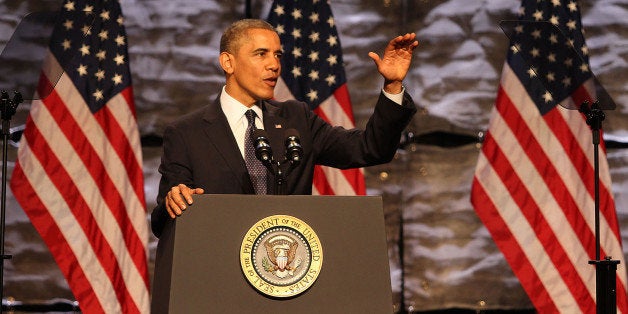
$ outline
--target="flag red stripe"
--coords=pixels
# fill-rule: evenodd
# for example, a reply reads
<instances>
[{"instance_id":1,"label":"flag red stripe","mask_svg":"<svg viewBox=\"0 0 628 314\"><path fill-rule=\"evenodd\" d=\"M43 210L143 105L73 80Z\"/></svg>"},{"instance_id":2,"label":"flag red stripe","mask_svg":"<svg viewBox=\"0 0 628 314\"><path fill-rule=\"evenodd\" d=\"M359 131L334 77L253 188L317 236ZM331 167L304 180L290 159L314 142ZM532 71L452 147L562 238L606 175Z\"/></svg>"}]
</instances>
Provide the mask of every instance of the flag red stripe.
<instances>
[{"instance_id":1,"label":"flag red stripe","mask_svg":"<svg viewBox=\"0 0 628 314\"><path fill-rule=\"evenodd\" d=\"M578 172L582 183L591 198L594 199L594 171L593 166L587 158L585 153L572 132L566 131L569 127L558 112L552 111L544 116L544 118L556 134L564 149L569 153L571 160L575 168L580 170ZM603 182L600 182L600 209L609 225L617 224L616 216L614 214L614 205L611 201L612 197ZM587 233L581 235L582 245L589 250L590 258L594 259L595 255L595 236L591 228L587 228ZM566 213L571 212L580 216L579 207L576 201L572 199L573 203L569 205L573 208L567 209ZM617 239L622 239L617 232L612 232ZM590 213L593 218L593 207L586 211ZM601 255L606 254L602 248ZM611 209L609 214L609 210L603 210L607 208ZM576 228L584 228L582 225ZM583 229L574 229L577 230L585 230Z\"/></svg>"},{"instance_id":2,"label":"flag red stripe","mask_svg":"<svg viewBox=\"0 0 628 314\"><path fill-rule=\"evenodd\" d=\"M88 205L81 195L79 189L56 156L39 130L32 120L28 119L23 136L24 136L31 147L33 154L39 161L43 165L47 165L44 169L49 179L63 197L71 212L79 223L84 233L88 235L91 240L90 245L102 266L114 288L115 293L124 313L139 313L139 311L130 295L122 276L122 272L115 257L114 253L110 245L101 231ZM80 264L76 263L72 269L65 270L69 272L76 268L80 268Z\"/></svg>"},{"instance_id":3,"label":"flag red stripe","mask_svg":"<svg viewBox=\"0 0 628 314\"><path fill-rule=\"evenodd\" d=\"M556 179L560 178L560 174L557 170L548 156L542 153L543 149L536 139L534 134L523 121L527 120L516 110L505 110L505 108L514 108L515 106L510 100L503 89L501 87L498 92L497 103L496 109L498 110L517 138L530 160L541 175L548 188L548 190L556 200L566 217L573 230L579 230L581 245L585 248L595 248L595 236L581 215L578 204L571 194L566 186L564 181ZM576 152L580 149L573 147L569 150L571 160L576 163L576 168L581 169L578 165L584 157ZM547 125L554 131L563 130L568 127L564 124L564 120L562 119L554 119L553 124ZM558 115L556 108L544 116ZM565 137L570 138L571 133L567 134L556 135L557 138ZM524 203L519 204L520 208L528 208ZM523 186L524 182L518 182ZM590 258L595 255L589 255ZM589 250L589 254L593 253Z\"/></svg>"},{"instance_id":4,"label":"flag red stripe","mask_svg":"<svg viewBox=\"0 0 628 314\"><path fill-rule=\"evenodd\" d=\"M353 169L347 169L341 170L341 172L349 183L353 186L356 195L366 195L366 187L364 178L361 169L351 168Z\"/></svg>"},{"instance_id":5,"label":"flag red stripe","mask_svg":"<svg viewBox=\"0 0 628 314\"><path fill-rule=\"evenodd\" d=\"M127 212L127 208L117 188L111 179L107 170L94 149L88 144L89 142L85 135L63 103L56 90L53 90L51 94L43 100L43 102L67 138L72 139L71 143L75 150L86 166L94 181L98 183L103 199L111 211L116 220L119 227L122 231L126 245L135 265L142 274L148 273L144 246L132 224ZM149 290L149 284L147 276L144 279L144 284Z\"/></svg>"},{"instance_id":6,"label":"flag red stripe","mask_svg":"<svg viewBox=\"0 0 628 314\"><path fill-rule=\"evenodd\" d=\"M83 307L89 309L94 313L104 313L104 310L95 294L81 267L77 263L76 256L66 241L59 240L63 238L63 234L45 206L26 178L19 163L18 163L12 173L11 186L19 186L19 188L12 188L14 196L19 200L28 200L24 203L19 203L23 207L28 206L31 210L25 211L34 226L41 235L43 240L50 249L53 257L68 281L74 283L69 287L74 295Z\"/></svg>"},{"instance_id":7,"label":"flag red stripe","mask_svg":"<svg viewBox=\"0 0 628 314\"><path fill-rule=\"evenodd\" d=\"M129 110L132 113L133 119L137 120L137 115L135 106L133 105L134 103L134 98L133 87L134 86L130 85L128 87L123 90L120 94L125 100Z\"/></svg>"},{"instance_id":8,"label":"flag red stripe","mask_svg":"<svg viewBox=\"0 0 628 314\"><path fill-rule=\"evenodd\" d=\"M351 104L350 95L348 91L347 84L343 84L335 90L332 96L335 98L339 105L345 113L345 114L350 120L353 126L355 126L355 122Z\"/></svg>"},{"instance_id":9,"label":"flag red stripe","mask_svg":"<svg viewBox=\"0 0 628 314\"><path fill-rule=\"evenodd\" d=\"M326 178L325 174L319 165L314 166L314 177L313 184L316 189L320 195L335 195L334 189L331 186Z\"/></svg>"},{"instance_id":10,"label":"flag red stripe","mask_svg":"<svg viewBox=\"0 0 628 314\"><path fill-rule=\"evenodd\" d=\"M471 194L471 201L475 204L483 204L482 211L478 211L477 214L486 226L494 226L488 230L496 244L502 252L508 252L505 256L513 271L518 277L530 299L539 313L558 313L558 309L544 286L536 271L532 266L507 224L502 218L491 198L485 192L477 177L473 179L473 191Z\"/></svg>"},{"instance_id":11,"label":"flag red stripe","mask_svg":"<svg viewBox=\"0 0 628 314\"><path fill-rule=\"evenodd\" d=\"M323 119L325 121L333 125L330 121L330 118L326 116L324 112L322 111L320 107L318 107L314 109L313 112Z\"/></svg>"},{"instance_id":12,"label":"flag red stripe","mask_svg":"<svg viewBox=\"0 0 628 314\"><path fill-rule=\"evenodd\" d=\"M586 285L582 280L571 261L567 257L567 253L562 246L560 241L552 231L552 228L544 216L541 210L531 194L525 183L517 176L516 172L499 146L493 139L490 133L485 139L486 151L486 158L490 160L494 168L500 170L495 172L501 179L505 187L509 192L515 202L520 208L525 208L521 212L526 218L544 248L546 253L551 260L555 268L563 275L563 279L573 296L588 296L587 300L582 300L578 304L584 312L587 312L587 307L595 309L595 302L585 287ZM517 129L516 135L524 134L523 127ZM547 174L549 177L553 174ZM529 294L534 291L528 291Z\"/></svg>"},{"instance_id":13,"label":"flag red stripe","mask_svg":"<svg viewBox=\"0 0 628 314\"><path fill-rule=\"evenodd\" d=\"M143 192L143 180L141 168L130 144L124 132L111 113L110 109L106 106L94 114L96 121L100 124L110 143L125 167L133 188L136 195L144 205Z\"/></svg>"},{"instance_id":14,"label":"flag red stripe","mask_svg":"<svg viewBox=\"0 0 628 314\"><path fill-rule=\"evenodd\" d=\"M146 204L144 189L144 181L143 176L142 167L138 165L138 167L133 167L134 171L130 171L127 169L128 174L130 175L132 187L135 191L137 196L142 204ZM133 119L136 120L136 110L134 105L133 94L133 87L129 86L123 90L120 94L125 100L125 102L133 116ZM129 145L130 155L134 149ZM146 212L145 205L144 206L144 212Z\"/></svg>"}]
</instances>

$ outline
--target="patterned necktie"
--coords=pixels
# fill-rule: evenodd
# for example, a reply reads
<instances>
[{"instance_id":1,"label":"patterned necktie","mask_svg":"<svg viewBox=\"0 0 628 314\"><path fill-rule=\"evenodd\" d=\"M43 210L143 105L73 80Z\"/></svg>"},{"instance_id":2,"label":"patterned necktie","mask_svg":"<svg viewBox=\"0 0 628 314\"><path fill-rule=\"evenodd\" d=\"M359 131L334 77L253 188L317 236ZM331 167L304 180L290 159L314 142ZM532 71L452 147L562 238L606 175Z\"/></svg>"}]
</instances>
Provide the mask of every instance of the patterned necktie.
<instances>
[{"instance_id":1,"label":"patterned necktie","mask_svg":"<svg viewBox=\"0 0 628 314\"><path fill-rule=\"evenodd\" d=\"M257 159L255 155L255 150L252 135L255 128L255 117L257 116L254 110L250 109L246 111L245 115L248 121L248 126L246 130L245 141L245 162L256 193L257 194L266 194L267 192L266 180L267 174L267 170L260 160Z\"/></svg>"}]
</instances>

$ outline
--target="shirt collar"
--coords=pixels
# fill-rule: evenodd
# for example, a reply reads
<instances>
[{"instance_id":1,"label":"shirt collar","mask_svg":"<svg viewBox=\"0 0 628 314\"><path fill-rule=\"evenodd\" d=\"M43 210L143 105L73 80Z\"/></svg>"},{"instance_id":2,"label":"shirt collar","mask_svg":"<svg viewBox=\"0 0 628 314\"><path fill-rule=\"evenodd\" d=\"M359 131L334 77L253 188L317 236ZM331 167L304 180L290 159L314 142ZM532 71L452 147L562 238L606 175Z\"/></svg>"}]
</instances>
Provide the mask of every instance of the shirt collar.
<instances>
[{"instance_id":1,"label":"shirt collar","mask_svg":"<svg viewBox=\"0 0 628 314\"><path fill-rule=\"evenodd\" d=\"M262 117L262 110L259 105L255 105L250 108L244 105L238 101L226 92L225 86L223 86L221 95L220 100L221 107L227 118L229 125L235 125L243 117L245 113L248 109L252 109L256 112L257 116L261 121Z\"/></svg>"}]
</instances>

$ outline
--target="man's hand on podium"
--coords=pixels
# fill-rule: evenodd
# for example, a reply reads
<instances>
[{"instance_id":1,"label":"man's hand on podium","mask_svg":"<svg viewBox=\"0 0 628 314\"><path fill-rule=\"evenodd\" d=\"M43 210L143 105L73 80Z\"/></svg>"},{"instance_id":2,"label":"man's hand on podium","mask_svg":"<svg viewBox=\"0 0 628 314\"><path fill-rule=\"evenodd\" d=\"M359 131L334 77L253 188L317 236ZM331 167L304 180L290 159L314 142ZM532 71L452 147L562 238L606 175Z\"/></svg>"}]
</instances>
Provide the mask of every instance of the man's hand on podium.
<instances>
[{"instance_id":1,"label":"man's hand on podium","mask_svg":"<svg viewBox=\"0 0 628 314\"><path fill-rule=\"evenodd\" d=\"M193 204L193 199L192 195L197 194L203 194L204 190L201 188L191 188L183 184L179 184L179 185L172 187L168 193L165 198L165 204L167 211L171 218L175 218L180 215L185 211L188 206Z\"/></svg>"}]
</instances>

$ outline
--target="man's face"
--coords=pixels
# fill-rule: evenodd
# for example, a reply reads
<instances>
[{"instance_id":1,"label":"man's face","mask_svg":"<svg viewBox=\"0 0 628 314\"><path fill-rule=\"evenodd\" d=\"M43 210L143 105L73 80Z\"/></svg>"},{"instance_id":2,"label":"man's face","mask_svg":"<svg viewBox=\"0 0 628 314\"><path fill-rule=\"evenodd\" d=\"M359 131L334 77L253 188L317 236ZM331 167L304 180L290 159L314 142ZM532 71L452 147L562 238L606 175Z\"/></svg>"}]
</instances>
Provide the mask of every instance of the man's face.
<instances>
[{"instance_id":1,"label":"man's face","mask_svg":"<svg viewBox=\"0 0 628 314\"><path fill-rule=\"evenodd\" d=\"M281 63L280 65L281 49L279 37L275 32L263 29L252 29L248 31L248 39L243 40L239 48L234 55L230 55L228 66L225 70L227 73L227 80L226 91L233 97L245 105L250 106L261 100L265 100L273 98L274 94L274 88L280 75Z\"/></svg>"}]
</instances>

